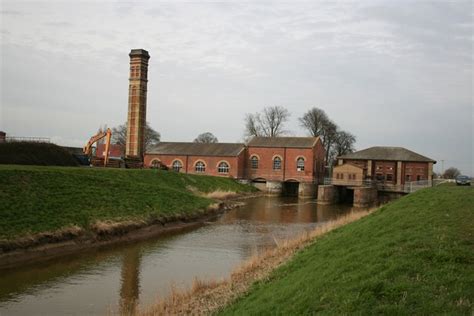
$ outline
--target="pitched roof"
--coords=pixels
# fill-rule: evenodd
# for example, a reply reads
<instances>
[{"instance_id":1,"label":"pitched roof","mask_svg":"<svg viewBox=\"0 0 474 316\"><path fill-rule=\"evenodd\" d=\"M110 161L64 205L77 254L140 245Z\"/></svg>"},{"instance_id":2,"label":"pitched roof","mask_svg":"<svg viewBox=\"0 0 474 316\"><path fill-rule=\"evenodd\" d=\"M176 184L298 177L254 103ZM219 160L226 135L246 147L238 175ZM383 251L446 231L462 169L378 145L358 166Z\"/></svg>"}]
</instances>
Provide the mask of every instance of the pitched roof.
<instances>
[{"instance_id":1,"label":"pitched roof","mask_svg":"<svg viewBox=\"0 0 474 316\"><path fill-rule=\"evenodd\" d=\"M314 147L319 137L253 137L248 144L249 147L270 147L285 148L283 147L290 148L310 148Z\"/></svg>"},{"instance_id":2,"label":"pitched roof","mask_svg":"<svg viewBox=\"0 0 474 316\"><path fill-rule=\"evenodd\" d=\"M362 150L337 157L343 159L352 159L375 160L405 161L422 162L431 162L436 163L436 161L427 157L423 156L419 154L402 147L389 147L375 146L377 147L372 147Z\"/></svg>"},{"instance_id":3,"label":"pitched roof","mask_svg":"<svg viewBox=\"0 0 474 316\"><path fill-rule=\"evenodd\" d=\"M240 143L205 143L183 142L162 142L147 150L146 154L178 155L205 156L237 156L245 147L245 145Z\"/></svg>"}]
</instances>

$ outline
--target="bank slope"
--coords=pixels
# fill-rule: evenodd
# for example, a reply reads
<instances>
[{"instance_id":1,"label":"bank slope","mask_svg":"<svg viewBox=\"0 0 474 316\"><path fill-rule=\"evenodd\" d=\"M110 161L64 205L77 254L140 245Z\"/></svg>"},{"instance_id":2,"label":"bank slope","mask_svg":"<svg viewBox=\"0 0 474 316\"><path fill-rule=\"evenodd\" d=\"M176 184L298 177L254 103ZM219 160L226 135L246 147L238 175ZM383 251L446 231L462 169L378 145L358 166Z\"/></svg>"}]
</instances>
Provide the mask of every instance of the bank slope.
<instances>
[{"instance_id":1,"label":"bank slope","mask_svg":"<svg viewBox=\"0 0 474 316\"><path fill-rule=\"evenodd\" d=\"M51 166L78 166L79 164L72 154L62 147L49 143L27 142L8 142L6 143L0 143L0 164L32 165Z\"/></svg>"},{"instance_id":2,"label":"bank slope","mask_svg":"<svg viewBox=\"0 0 474 316\"><path fill-rule=\"evenodd\" d=\"M329 233L298 254L287 264L274 271L268 280L254 284L248 294L224 310L223 314L341 314L462 314L468 315L472 310L474 298L474 189L464 187L440 186L419 191L389 204L367 217Z\"/></svg>"},{"instance_id":3,"label":"bank slope","mask_svg":"<svg viewBox=\"0 0 474 316\"><path fill-rule=\"evenodd\" d=\"M73 225L86 229L94 222L100 220L122 221L127 220L145 220L181 214L189 214L205 208L215 201L195 194L195 192L231 191L240 193L255 190L251 187L239 184L231 179L206 176L196 176L156 170L143 170L61 167L9 166L0 166L0 239L9 240L29 234L56 230Z\"/></svg>"}]
</instances>

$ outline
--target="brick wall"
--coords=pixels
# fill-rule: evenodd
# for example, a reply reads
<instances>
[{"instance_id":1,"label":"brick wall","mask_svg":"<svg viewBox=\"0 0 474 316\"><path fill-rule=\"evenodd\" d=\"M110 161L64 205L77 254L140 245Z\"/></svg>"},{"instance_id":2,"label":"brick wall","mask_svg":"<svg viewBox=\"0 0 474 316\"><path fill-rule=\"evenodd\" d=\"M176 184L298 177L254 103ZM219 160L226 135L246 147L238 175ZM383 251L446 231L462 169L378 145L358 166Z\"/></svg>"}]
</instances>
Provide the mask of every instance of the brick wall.
<instances>
[{"instance_id":1,"label":"brick wall","mask_svg":"<svg viewBox=\"0 0 474 316\"><path fill-rule=\"evenodd\" d=\"M280 181L295 180L301 182L312 182L314 178L314 169L315 163L314 150L311 148L278 148L256 147L248 147L247 172L247 177L250 179L262 178L268 181ZM256 156L259 160L258 169L251 169L251 157ZM273 166L275 157L279 157L281 160L281 170L274 170ZM297 158L304 158L304 170L298 172L297 165Z\"/></svg>"},{"instance_id":2,"label":"brick wall","mask_svg":"<svg viewBox=\"0 0 474 316\"><path fill-rule=\"evenodd\" d=\"M149 168L153 167L153 161L159 161L161 165L163 165L172 170L173 162L177 160L181 162L182 168L179 172L194 174L229 177L236 178L242 178L243 170L239 168L239 161L242 161L246 157L244 152L236 157L225 157L207 156L163 155L149 154L145 155L144 165ZM226 162L229 166L229 173L218 173L218 166L220 162ZM197 172L195 166L198 161L204 162L205 168L205 172Z\"/></svg>"},{"instance_id":3,"label":"brick wall","mask_svg":"<svg viewBox=\"0 0 474 316\"><path fill-rule=\"evenodd\" d=\"M413 181L423 180L427 180L428 179L428 175L429 163L413 162L405 162L404 164L403 162L402 173L402 183ZM407 176L409 176L409 180L408 178Z\"/></svg>"},{"instance_id":4,"label":"brick wall","mask_svg":"<svg viewBox=\"0 0 474 316\"><path fill-rule=\"evenodd\" d=\"M377 179L377 173L386 183L399 184L404 184L409 181L427 180L429 176L429 172L430 164L426 162L401 162L401 183L396 182L397 178L398 166L397 161L380 161L372 160L371 163L372 170L371 174L366 175L373 179ZM347 163L355 164L367 168L368 166L368 160L356 160L346 159L342 162ZM391 178L393 180L388 180Z\"/></svg>"}]
</instances>

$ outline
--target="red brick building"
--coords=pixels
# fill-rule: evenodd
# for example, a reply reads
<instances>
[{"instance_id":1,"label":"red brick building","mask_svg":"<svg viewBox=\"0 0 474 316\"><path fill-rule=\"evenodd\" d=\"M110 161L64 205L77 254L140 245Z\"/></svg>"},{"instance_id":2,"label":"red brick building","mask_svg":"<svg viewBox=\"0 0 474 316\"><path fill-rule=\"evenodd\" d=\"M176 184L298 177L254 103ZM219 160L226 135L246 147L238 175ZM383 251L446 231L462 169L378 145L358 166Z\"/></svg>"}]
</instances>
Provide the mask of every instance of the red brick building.
<instances>
[{"instance_id":1,"label":"red brick building","mask_svg":"<svg viewBox=\"0 0 474 316\"><path fill-rule=\"evenodd\" d=\"M251 180L262 189L264 185L267 191L277 193L283 190L290 194L295 194L309 196L313 195L316 191L315 187L322 179L324 171L324 160L325 152L321 141L319 137L255 137L248 143L247 154L248 160L246 173L247 179Z\"/></svg>"},{"instance_id":2,"label":"red brick building","mask_svg":"<svg viewBox=\"0 0 474 316\"><path fill-rule=\"evenodd\" d=\"M426 180L431 181L433 173L433 165L436 161L404 148L400 147L372 147L363 150L338 157L338 165L334 168L332 177L335 182L344 183L353 182L354 184L363 180L369 180L382 183L387 186L391 187L401 186L409 182Z\"/></svg>"},{"instance_id":3,"label":"red brick building","mask_svg":"<svg viewBox=\"0 0 474 316\"><path fill-rule=\"evenodd\" d=\"M147 151L144 158L144 165L151 168L163 166L173 171L195 174L199 174L230 177L240 179L244 178L246 155L246 149L244 144L234 143L195 143L173 142L162 142Z\"/></svg>"},{"instance_id":4,"label":"red brick building","mask_svg":"<svg viewBox=\"0 0 474 316\"><path fill-rule=\"evenodd\" d=\"M317 184L322 180L324 169L324 159L325 153L321 140L316 137L255 137L247 145L236 143L213 143L209 144L195 143L163 142L148 150L144 158L144 165L151 168L156 167L165 167L171 170L188 173L230 177L253 182L259 188L268 192L277 194L283 191L292 194L304 196L315 196Z\"/></svg>"}]
</instances>

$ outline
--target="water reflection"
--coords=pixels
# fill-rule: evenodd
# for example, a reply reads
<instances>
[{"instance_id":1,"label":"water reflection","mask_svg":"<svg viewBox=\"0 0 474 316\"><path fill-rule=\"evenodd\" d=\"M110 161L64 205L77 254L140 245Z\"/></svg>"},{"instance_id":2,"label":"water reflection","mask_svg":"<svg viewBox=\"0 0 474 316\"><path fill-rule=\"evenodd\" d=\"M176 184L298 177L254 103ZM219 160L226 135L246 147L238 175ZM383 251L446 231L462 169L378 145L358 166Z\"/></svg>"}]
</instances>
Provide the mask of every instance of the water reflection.
<instances>
[{"instance_id":1,"label":"water reflection","mask_svg":"<svg viewBox=\"0 0 474 316\"><path fill-rule=\"evenodd\" d=\"M299 201L293 198L258 198L246 200L247 206L230 211L202 227L132 244L125 244L105 249L93 250L73 256L69 256L49 262L0 271L0 315L46 314L50 315L77 314L102 314L111 310L130 315L136 310L139 304L149 304L156 301L156 296L165 296L169 294L171 285L181 287L190 285L194 277L204 278L219 278L227 276L241 261L274 245L279 241L301 233L352 209L345 206L323 206L307 200Z\"/></svg>"},{"instance_id":2,"label":"water reflection","mask_svg":"<svg viewBox=\"0 0 474 316\"><path fill-rule=\"evenodd\" d=\"M140 250L137 248L133 248L125 250L123 257L121 275L120 302L120 315L133 315L137 307L140 289Z\"/></svg>"}]
</instances>

